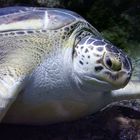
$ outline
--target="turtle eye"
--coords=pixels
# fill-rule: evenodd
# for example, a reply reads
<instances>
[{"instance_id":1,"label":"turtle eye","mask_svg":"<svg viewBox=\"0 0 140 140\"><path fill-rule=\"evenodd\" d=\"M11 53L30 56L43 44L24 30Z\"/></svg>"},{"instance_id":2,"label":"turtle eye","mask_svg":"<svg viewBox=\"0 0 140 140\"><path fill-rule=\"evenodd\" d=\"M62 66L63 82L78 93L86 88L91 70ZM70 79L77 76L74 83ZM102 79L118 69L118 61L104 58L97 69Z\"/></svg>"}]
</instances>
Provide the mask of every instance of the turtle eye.
<instances>
[{"instance_id":1,"label":"turtle eye","mask_svg":"<svg viewBox=\"0 0 140 140\"><path fill-rule=\"evenodd\" d=\"M106 61L107 66L110 68L112 67L112 62L110 58L107 58Z\"/></svg>"},{"instance_id":2,"label":"turtle eye","mask_svg":"<svg viewBox=\"0 0 140 140\"><path fill-rule=\"evenodd\" d=\"M106 67L107 68L114 71L120 71L121 69L121 67L122 65L120 60L119 57L112 55L108 56L110 55L106 55L104 59L104 64Z\"/></svg>"}]
</instances>

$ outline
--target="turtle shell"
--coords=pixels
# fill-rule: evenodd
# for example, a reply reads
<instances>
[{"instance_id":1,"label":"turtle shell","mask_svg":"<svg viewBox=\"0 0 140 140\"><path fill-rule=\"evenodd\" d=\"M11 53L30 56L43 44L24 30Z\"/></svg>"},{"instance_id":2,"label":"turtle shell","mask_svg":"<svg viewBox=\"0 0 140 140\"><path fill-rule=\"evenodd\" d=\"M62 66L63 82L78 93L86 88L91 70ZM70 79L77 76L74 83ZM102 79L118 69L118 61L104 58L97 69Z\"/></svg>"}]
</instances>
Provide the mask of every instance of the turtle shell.
<instances>
[{"instance_id":1,"label":"turtle shell","mask_svg":"<svg viewBox=\"0 0 140 140\"><path fill-rule=\"evenodd\" d=\"M67 10L51 8L42 8L24 7L9 7L7 8L1 8L0 11L0 32L12 30L18 30L31 29L29 30L36 29L49 29L51 30L58 29L67 25L77 20L82 20L84 19L77 14L73 12Z\"/></svg>"}]
</instances>

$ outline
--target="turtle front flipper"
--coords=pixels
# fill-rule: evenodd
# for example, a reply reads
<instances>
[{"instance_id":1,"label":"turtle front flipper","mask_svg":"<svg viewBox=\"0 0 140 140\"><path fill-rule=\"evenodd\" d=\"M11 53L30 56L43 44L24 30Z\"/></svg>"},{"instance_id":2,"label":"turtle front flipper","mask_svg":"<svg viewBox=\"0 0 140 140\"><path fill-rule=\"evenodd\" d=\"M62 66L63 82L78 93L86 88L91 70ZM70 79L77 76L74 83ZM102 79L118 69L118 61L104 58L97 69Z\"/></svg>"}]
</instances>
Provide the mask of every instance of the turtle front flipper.
<instances>
[{"instance_id":1,"label":"turtle front flipper","mask_svg":"<svg viewBox=\"0 0 140 140\"><path fill-rule=\"evenodd\" d=\"M49 42L47 42L47 35L43 34L29 34L23 31L21 32L15 32L14 31L10 32L2 33L3 37L0 38L0 118L1 120L10 106L14 101L22 88L24 86L25 80L32 72L41 62L44 57L48 54L50 50L48 46Z\"/></svg>"},{"instance_id":2,"label":"turtle front flipper","mask_svg":"<svg viewBox=\"0 0 140 140\"><path fill-rule=\"evenodd\" d=\"M12 103L13 103L22 87L22 80L24 79L20 78L16 79L14 77L10 76L10 73L12 72L6 73L7 70L11 70L10 69L2 68L0 71L2 70L3 72L0 73L0 122L4 116L8 110L8 109Z\"/></svg>"}]
</instances>

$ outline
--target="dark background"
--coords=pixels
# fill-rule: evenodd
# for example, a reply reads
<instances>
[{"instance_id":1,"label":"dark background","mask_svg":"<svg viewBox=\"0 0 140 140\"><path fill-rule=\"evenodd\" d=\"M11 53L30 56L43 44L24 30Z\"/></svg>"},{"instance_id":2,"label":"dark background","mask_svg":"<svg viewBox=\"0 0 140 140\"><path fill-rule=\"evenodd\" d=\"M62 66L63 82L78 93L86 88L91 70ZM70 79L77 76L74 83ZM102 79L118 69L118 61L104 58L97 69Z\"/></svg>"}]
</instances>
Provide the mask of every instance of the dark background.
<instances>
[{"instance_id":1,"label":"dark background","mask_svg":"<svg viewBox=\"0 0 140 140\"><path fill-rule=\"evenodd\" d=\"M107 108L92 115L73 122L42 126L30 126L18 125L0 124L0 140L54 140L140 140L140 105L139 100L134 100L132 101L125 101L113 104L108 107ZM129 54L131 54L131 50L135 50L136 46L140 48L140 0L0 0L0 7L15 6L20 6L18 5L27 6L35 6L52 7L56 7L65 8L76 12L83 16L87 20L96 28L103 34L103 36L119 47L125 50Z\"/></svg>"}]
</instances>

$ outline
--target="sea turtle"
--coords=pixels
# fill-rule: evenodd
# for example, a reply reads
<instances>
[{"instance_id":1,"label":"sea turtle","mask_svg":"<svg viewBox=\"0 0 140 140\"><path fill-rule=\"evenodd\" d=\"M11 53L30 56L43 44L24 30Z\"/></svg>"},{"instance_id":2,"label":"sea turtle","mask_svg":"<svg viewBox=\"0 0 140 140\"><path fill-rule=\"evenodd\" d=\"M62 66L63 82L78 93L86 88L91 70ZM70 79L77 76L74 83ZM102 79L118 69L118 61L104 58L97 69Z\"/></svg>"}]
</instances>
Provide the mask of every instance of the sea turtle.
<instances>
[{"instance_id":1,"label":"sea turtle","mask_svg":"<svg viewBox=\"0 0 140 140\"><path fill-rule=\"evenodd\" d=\"M78 118L95 112L111 102L128 98L140 92L140 88L138 84L133 85L134 87L127 85L130 80L132 69L131 63L127 55L120 49L116 47L108 41L103 38L100 33L83 18L77 14L71 11L62 9L23 7L9 7L0 9L0 119L6 122L13 123L36 124L42 124L73 120Z\"/></svg>"}]
</instances>

